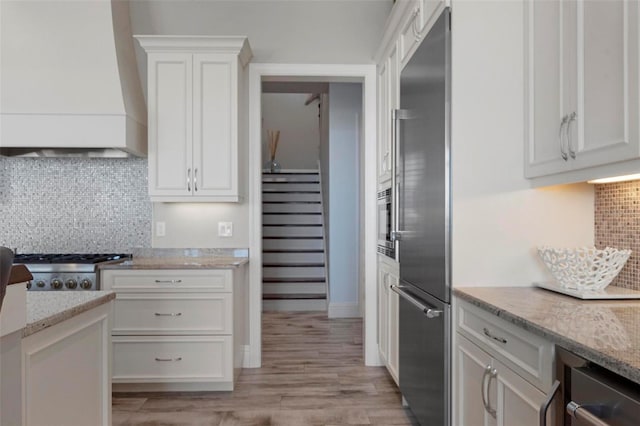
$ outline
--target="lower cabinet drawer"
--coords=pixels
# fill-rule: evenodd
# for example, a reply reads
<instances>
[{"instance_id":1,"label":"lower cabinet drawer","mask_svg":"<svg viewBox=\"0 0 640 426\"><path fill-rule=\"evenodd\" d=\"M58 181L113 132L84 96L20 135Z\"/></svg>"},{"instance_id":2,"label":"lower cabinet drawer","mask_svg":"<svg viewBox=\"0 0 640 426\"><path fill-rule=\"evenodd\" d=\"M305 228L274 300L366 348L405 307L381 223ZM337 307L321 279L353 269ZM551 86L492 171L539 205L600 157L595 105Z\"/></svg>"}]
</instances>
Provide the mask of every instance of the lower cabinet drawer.
<instances>
[{"instance_id":1,"label":"lower cabinet drawer","mask_svg":"<svg viewBox=\"0 0 640 426\"><path fill-rule=\"evenodd\" d=\"M166 335L181 334L232 334L233 306L232 295L228 293L184 294L168 294L164 293L152 294L119 293L115 302L115 310L113 330L113 335L142 334L162 334Z\"/></svg>"},{"instance_id":2,"label":"lower cabinet drawer","mask_svg":"<svg viewBox=\"0 0 640 426\"><path fill-rule=\"evenodd\" d=\"M233 344L231 336L168 336L164 337L144 336L113 336L113 383L191 382L233 382Z\"/></svg>"},{"instance_id":3,"label":"lower cabinet drawer","mask_svg":"<svg viewBox=\"0 0 640 426\"><path fill-rule=\"evenodd\" d=\"M541 390L546 391L551 387L554 362L553 344L541 337L531 333L492 314L466 302L458 299L456 315L457 331L484 349Z\"/></svg>"}]
</instances>

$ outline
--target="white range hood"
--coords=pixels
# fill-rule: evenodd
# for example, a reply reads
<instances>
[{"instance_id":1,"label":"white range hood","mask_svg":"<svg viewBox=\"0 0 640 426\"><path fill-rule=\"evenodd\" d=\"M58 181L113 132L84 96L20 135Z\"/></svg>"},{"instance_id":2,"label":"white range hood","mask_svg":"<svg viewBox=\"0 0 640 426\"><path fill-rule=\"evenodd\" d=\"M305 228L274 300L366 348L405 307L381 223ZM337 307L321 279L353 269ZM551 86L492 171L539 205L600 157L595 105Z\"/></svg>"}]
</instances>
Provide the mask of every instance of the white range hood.
<instances>
[{"instance_id":1,"label":"white range hood","mask_svg":"<svg viewBox=\"0 0 640 426\"><path fill-rule=\"evenodd\" d=\"M43 1L1 0L0 8L0 155L43 156L95 156L106 157L147 156L146 108L136 64L129 15L129 2L120 0Z\"/></svg>"}]
</instances>

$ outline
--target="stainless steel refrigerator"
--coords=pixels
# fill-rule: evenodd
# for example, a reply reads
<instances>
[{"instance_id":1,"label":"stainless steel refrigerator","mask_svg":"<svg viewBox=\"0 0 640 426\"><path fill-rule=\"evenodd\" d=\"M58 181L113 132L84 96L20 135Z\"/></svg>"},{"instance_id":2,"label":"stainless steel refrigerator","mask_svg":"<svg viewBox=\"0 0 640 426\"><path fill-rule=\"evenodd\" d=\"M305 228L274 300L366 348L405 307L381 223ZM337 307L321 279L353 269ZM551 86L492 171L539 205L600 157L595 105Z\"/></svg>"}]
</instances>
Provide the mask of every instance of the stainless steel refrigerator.
<instances>
[{"instance_id":1,"label":"stainless steel refrigerator","mask_svg":"<svg viewBox=\"0 0 640 426\"><path fill-rule=\"evenodd\" d=\"M399 382L402 395L422 426L450 425L451 421L451 304L451 245L450 238L451 201L450 138L451 36L450 11L447 7L437 20L401 73L400 88L400 109L394 111L394 141L395 169L393 175L397 201L394 238L397 242L397 250L400 267L400 285L391 288L400 295L399 332Z\"/></svg>"}]
</instances>

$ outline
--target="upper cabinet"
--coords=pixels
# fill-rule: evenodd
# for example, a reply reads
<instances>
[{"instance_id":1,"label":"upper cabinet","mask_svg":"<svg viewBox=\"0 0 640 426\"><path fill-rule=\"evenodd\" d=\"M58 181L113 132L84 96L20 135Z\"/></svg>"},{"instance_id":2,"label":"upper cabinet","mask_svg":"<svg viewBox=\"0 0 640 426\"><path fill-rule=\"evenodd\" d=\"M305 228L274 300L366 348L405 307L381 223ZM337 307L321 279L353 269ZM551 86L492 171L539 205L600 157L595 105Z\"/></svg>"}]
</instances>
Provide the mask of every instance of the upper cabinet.
<instances>
[{"instance_id":1,"label":"upper cabinet","mask_svg":"<svg viewBox=\"0 0 640 426\"><path fill-rule=\"evenodd\" d=\"M638 3L621 0L606 0L551 2L527 0L525 4L525 177L533 178L557 174L557 183L601 177L595 167L640 158L640 140L638 134L639 103L638 32ZM572 179L570 173L581 169L581 178Z\"/></svg>"},{"instance_id":2,"label":"upper cabinet","mask_svg":"<svg viewBox=\"0 0 640 426\"><path fill-rule=\"evenodd\" d=\"M135 36L147 53L148 79L149 169L149 191L152 201L165 202L236 202L240 200L238 147L241 130L239 126L239 106L242 98L243 72L251 57L251 51L247 39L243 37L208 37Z\"/></svg>"},{"instance_id":3,"label":"upper cabinet","mask_svg":"<svg viewBox=\"0 0 640 426\"><path fill-rule=\"evenodd\" d=\"M399 87L401 70L411 57L424 37L428 32L437 18L448 4L449 0L398 0L393 8L386 27L384 37L376 57L378 76L378 135L377 164L378 188L385 188L391 185L394 157L393 151L395 132L392 117L393 110L400 107Z\"/></svg>"}]
</instances>

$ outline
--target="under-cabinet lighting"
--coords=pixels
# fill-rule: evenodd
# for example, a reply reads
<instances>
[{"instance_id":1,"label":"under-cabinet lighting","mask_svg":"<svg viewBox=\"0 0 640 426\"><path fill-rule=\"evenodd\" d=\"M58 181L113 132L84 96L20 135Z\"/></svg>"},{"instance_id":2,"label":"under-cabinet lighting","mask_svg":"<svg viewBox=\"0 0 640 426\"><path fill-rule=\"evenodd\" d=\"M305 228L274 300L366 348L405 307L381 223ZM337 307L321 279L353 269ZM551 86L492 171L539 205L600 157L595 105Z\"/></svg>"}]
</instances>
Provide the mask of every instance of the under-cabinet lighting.
<instances>
[{"instance_id":1,"label":"under-cabinet lighting","mask_svg":"<svg viewBox=\"0 0 640 426\"><path fill-rule=\"evenodd\" d=\"M640 174L629 174L631 175L626 175L606 178L591 180L588 181L589 184L600 184L620 182L634 180L639 180L640 178Z\"/></svg>"}]
</instances>

